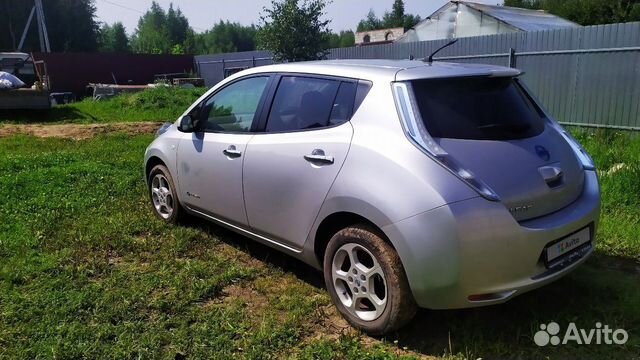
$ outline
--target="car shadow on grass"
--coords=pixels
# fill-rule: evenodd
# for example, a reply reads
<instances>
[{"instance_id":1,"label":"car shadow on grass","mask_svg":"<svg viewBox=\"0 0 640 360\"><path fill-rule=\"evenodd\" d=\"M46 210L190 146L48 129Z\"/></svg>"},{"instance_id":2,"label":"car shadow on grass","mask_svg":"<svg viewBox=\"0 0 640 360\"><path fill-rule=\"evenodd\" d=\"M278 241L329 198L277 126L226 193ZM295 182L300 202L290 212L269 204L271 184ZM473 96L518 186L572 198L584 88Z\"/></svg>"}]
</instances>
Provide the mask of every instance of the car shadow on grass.
<instances>
[{"instance_id":1,"label":"car shadow on grass","mask_svg":"<svg viewBox=\"0 0 640 360\"><path fill-rule=\"evenodd\" d=\"M434 310L420 309L412 321L397 332L378 339L416 353L429 356L441 356L445 354L461 354L467 358L531 359L580 358L590 359L637 358L640 351L640 290L637 285L640 278L640 274L610 266L617 260L596 254L582 266L567 276L542 288L518 296L503 304L478 308L454 310ZM227 244L283 271L292 273L301 280L319 289L325 289L322 273L302 262L241 235L205 221L195 219L186 225L206 231ZM580 345L573 341L565 345L538 347L533 340L534 334L540 330L540 325L557 322L561 329L559 336L563 337L570 323L575 323L578 329L595 329L598 322L614 329L625 329L630 335L626 345Z\"/></svg>"},{"instance_id":2,"label":"car shadow on grass","mask_svg":"<svg viewBox=\"0 0 640 360\"><path fill-rule=\"evenodd\" d=\"M322 272L303 262L274 249L244 236L210 222L193 217L191 217L183 222L183 225L204 231L230 246L249 255L254 258L264 262L285 272L290 272L299 279L319 289L325 289Z\"/></svg>"},{"instance_id":3,"label":"car shadow on grass","mask_svg":"<svg viewBox=\"0 0 640 360\"><path fill-rule=\"evenodd\" d=\"M561 326L559 336L562 340L570 323L575 323L578 329L595 329L598 322L614 329L622 328L631 333L638 333L640 317L636 304L640 303L640 290L634 284L640 278L601 269L589 262L573 273L547 286L519 296L503 304L472 309L432 311L421 310L413 321L397 334L398 345L423 354L438 355L445 353L464 353L469 358L584 358L588 359L607 358L631 358L632 354L638 354L639 344L637 337L624 346L616 345L582 345L572 342L564 345L539 347L533 340L535 333L541 330L541 325L555 322Z\"/></svg>"}]
</instances>

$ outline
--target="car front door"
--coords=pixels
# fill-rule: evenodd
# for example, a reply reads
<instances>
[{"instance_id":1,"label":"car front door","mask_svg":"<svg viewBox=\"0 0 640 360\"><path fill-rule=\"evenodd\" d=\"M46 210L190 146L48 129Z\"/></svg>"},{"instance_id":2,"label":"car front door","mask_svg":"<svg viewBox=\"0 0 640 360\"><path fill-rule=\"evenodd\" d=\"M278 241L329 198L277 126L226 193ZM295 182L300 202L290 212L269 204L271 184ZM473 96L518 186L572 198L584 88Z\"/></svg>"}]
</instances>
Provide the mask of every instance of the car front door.
<instances>
[{"instance_id":1,"label":"car front door","mask_svg":"<svg viewBox=\"0 0 640 360\"><path fill-rule=\"evenodd\" d=\"M247 225L247 219L244 205L242 183L242 166L247 144L253 136L252 127L263 103L270 75L249 77L235 81L219 90L200 104L194 114L197 131L192 133L185 133L178 147L178 172L180 195L183 203L191 209L238 225Z\"/></svg>"},{"instance_id":2,"label":"car front door","mask_svg":"<svg viewBox=\"0 0 640 360\"><path fill-rule=\"evenodd\" d=\"M256 134L249 142L244 161L244 174L243 178L245 201L249 224L252 230L290 247L300 248L303 244L327 194L347 155L353 132L349 119L352 114L357 82L328 78L318 78L303 76L281 76L272 104L265 119L264 132Z\"/></svg>"}]
</instances>

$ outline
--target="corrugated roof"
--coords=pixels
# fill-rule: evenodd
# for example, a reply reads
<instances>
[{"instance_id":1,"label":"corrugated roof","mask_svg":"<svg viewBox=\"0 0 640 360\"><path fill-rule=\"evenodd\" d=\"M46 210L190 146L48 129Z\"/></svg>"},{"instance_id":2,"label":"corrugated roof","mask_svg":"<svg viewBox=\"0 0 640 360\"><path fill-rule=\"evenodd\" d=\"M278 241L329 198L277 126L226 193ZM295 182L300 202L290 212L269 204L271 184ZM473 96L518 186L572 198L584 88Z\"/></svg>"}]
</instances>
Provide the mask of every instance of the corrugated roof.
<instances>
[{"instance_id":1,"label":"corrugated roof","mask_svg":"<svg viewBox=\"0 0 640 360\"><path fill-rule=\"evenodd\" d=\"M460 3L470 7L524 31L534 31L549 30L581 26L568 20L540 10L534 10L510 7L503 6L489 5L464 1L452 1L452 3Z\"/></svg>"}]
</instances>

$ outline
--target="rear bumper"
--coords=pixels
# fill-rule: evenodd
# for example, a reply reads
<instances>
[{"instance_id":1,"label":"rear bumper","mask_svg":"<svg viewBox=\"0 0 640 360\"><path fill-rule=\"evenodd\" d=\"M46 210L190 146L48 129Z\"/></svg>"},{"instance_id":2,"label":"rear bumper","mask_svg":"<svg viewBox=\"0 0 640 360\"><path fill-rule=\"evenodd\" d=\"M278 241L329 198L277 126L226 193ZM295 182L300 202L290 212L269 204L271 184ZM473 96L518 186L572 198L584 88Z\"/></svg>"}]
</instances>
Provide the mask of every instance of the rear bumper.
<instances>
[{"instance_id":1,"label":"rear bumper","mask_svg":"<svg viewBox=\"0 0 640 360\"><path fill-rule=\"evenodd\" d=\"M600 210L600 191L596 173L586 170L584 191L578 200L561 210L546 216L518 223L503 204L476 198L443 206L387 226L383 230L393 243L401 258L416 301L421 307L437 309L473 307L501 303L517 295L544 285L558 279L573 270L586 260L595 247L595 236ZM586 247L582 253L558 268L547 269L541 256L544 249L549 243L569 235L587 226L592 226L591 247ZM480 301L469 301L469 295L494 294Z\"/></svg>"}]
</instances>

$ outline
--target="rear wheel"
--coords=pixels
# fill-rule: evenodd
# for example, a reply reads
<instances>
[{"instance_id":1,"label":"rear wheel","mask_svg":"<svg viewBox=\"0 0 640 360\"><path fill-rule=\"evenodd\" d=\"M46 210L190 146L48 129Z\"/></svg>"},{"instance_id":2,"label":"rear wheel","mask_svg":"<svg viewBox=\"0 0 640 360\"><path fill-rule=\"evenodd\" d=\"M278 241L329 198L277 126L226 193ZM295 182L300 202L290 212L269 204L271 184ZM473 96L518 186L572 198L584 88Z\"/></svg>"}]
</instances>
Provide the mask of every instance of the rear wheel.
<instances>
[{"instance_id":1,"label":"rear wheel","mask_svg":"<svg viewBox=\"0 0 640 360\"><path fill-rule=\"evenodd\" d=\"M149 193L152 207L156 216L167 223L176 224L184 215L184 211L180 205L173 180L167 168L163 165L156 165L150 172L148 181L149 187Z\"/></svg>"},{"instance_id":2,"label":"rear wheel","mask_svg":"<svg viewBox=\"0 0 640 360\"><path fill-rule=\"evenodd\" d=\"M334 303L340 312L351 325L372 335L381 335L400 328L412 319L417 309L401 262L396 252L374 229L361 225L346 228L335 234L329 242L324 259L324 273L325 283Z\"/></svg>"}]
</instances>

